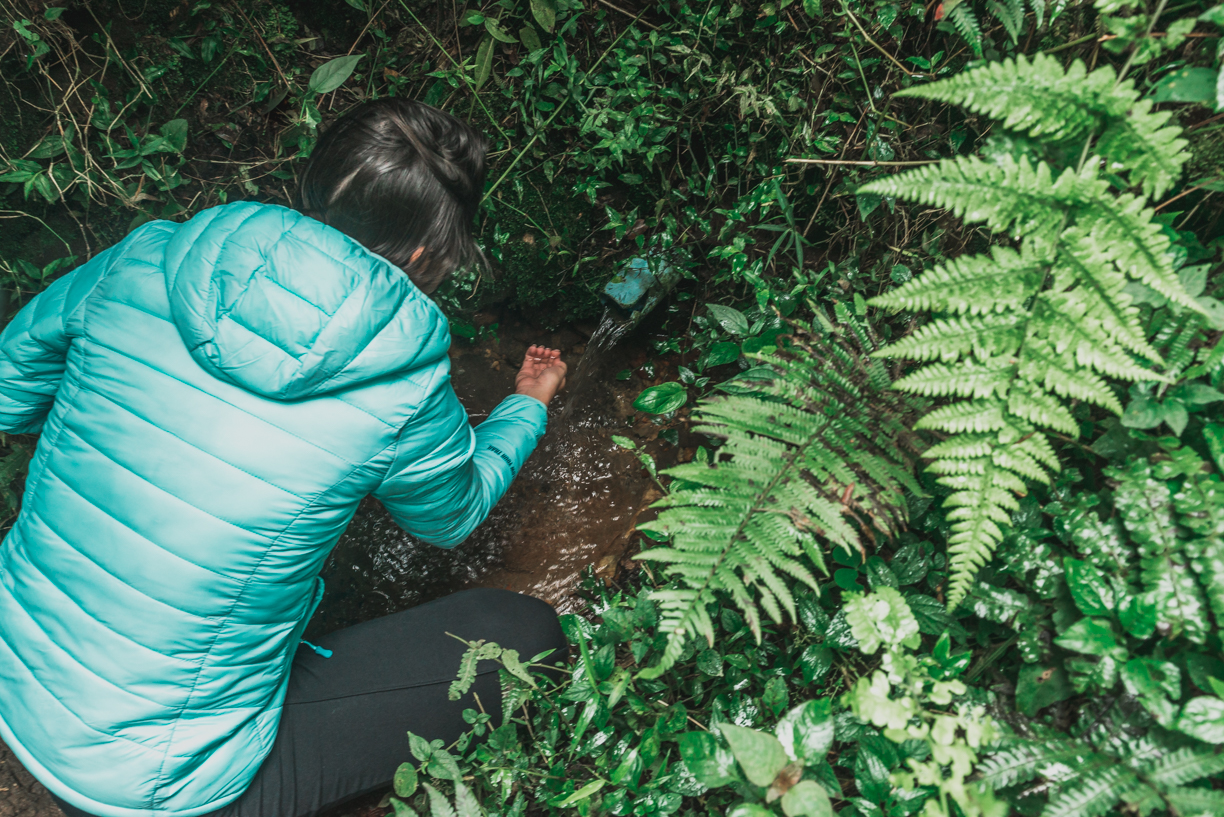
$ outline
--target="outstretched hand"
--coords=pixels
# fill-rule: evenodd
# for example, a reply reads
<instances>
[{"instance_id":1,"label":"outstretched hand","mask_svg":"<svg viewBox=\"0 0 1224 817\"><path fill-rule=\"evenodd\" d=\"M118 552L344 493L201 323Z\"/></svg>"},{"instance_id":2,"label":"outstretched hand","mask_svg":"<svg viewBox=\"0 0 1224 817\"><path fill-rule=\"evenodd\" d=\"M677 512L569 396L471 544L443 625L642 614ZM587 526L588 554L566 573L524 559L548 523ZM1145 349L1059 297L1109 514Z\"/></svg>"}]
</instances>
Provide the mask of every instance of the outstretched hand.
<instances>
[{"instance_id":1,"label":"outstretched hand","mask_svg":"<svg viewBox=\"0 0 1224 817\"><path fill-rule=\"evenodd\" d=\"M555 395L565 384L567 366L560 358L560 351L541 346L530 346L527 351L521 367L515 378L515 393L530 396L547 405Z\"/></svg>"}]
</instances>

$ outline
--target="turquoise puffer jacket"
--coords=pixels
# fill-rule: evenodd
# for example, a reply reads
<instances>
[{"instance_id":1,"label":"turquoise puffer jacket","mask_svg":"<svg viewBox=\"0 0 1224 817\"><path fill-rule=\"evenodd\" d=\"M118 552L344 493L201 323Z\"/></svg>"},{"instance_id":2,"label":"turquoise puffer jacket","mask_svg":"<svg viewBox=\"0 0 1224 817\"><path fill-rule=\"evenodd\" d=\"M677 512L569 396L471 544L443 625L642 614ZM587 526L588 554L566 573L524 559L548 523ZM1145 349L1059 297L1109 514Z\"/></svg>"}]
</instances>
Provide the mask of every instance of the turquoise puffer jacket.
<instances>
[{"instance_id":1,"label":"turquoise puffer jacket","mask_svg":"<svg viewBox=\"0 0 1224 817\"><path fill-rule=\"evenodd\" d=\"M0 547L0 735L35 777L70 804L103 817L205 814L242 794L274 741L293 653L322 592L319 568L365 496L375 494L405 530L443 548L461 543L500 497L544 430L546 409L530 396L510 396L474 432L449 382L448 325L438 308L396 268L332 228L283 207L240 203L209 209L182 225L153 221L53 285L22 310L0 336L0 431L42 432L29 472L21 514Z\"/></svg>"}]
</instances>

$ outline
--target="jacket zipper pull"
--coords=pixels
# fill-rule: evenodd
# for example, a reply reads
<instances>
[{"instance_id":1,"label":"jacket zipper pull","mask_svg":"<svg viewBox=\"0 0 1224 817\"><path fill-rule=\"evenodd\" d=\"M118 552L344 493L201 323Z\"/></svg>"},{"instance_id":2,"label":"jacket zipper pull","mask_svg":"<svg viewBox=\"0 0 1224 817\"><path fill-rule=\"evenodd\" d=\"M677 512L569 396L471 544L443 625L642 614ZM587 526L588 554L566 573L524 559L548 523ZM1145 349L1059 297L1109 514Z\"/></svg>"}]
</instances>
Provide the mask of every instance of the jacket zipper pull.
<instances>
[{"instance_id":1,"label":"jacket zipper pull","mask_svg":"<svg viewBox=\"0 0 1224 817\"><path fill-rule=\"evenodd\" d=\"M333 651L328 649L323 648L303 639L300 643L309 648L323 658L329 658L333 656Z\"/></svg>"}]
</instances>

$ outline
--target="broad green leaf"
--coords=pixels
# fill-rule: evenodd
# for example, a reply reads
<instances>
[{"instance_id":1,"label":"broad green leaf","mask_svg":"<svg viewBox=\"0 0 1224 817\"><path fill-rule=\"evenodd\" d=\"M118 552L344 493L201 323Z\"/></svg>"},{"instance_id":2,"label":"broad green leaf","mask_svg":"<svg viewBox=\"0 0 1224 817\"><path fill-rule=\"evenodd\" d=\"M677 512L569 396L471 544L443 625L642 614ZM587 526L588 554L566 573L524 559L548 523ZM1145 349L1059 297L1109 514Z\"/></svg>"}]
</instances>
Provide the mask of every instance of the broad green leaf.
<instances>
[{"instance_id":1,"label":"broad green leaf","mask_svg":"<svg viewBox=\"0 0 1224 817\"><path fill-rule=\"evenodd\" d=\"M414 794L418 787L418 775L414 766L410 763L403 763L397 769L394 776L393 783L395 793L400 797L407 798Z\"/></svg>"},{"instance_id":2,"label":"broad green leaf","mask_svg":"<svg viewBox=\"0 0 1224 817\"><path fill-rule=\"evenodd\" d=\"M558 808L567 808L587 799L592 795L600 790L608 781L601 779L597 779L587 783L580 788L561 801L552 805Z\"/></svg>"},{"instance_id":3,"label":"broad green leaf","mask_svg":"<svg viewBox=\"0 0 1224 817\"><path fill-rule=\"evenodd\" d=\"M474 81L476 90L480 89L490 76L492 67L492 59L495 41L490 37L484 37L477 50Z\"/></svg>"},{"instance_id":4,"label":"broad green leaf","mask_svg":"<svg viewBox=\"0 0 1224 817\"><path fill-rule=\"evenodd\" d=\"M49 7L44 12L44 19L48 21L55 21L61 16L66 9L66 7Z\"/></svg>"},{"instance_id":5,"label":"broad green leaf","mask_svg":"<svg viewBox=\"0 0 1224 817\"><path fill-rule=\"evenodd\" d=\"M504 43L516 43L517 39L503 28L498 21L489 18L485 18L484 23L484 27L493 38Z\"/></svg>"},{"instance_id":6,"label":"broad green leaf","mask_svg":"<svg viewBox=\"0 0 1224 817\"><path fill-rule=\"evenodd\" d=\"M887 796L891 788L888 767L881 758L867 748L864 744L860 743L854 766L855 781L860 791L865 798L875 802L882 802Z\"/></svg>"},{"instance_id":7,"label":"broad green leaf","mask_svg":"<svg viewBox=\"0 0 1224 817\"><path fill-rule=\"evenodd\" d=\"M1069 698L1076 693L1064 669L1060 667L1048 667L1037 664L1026 664L1020 668L1016 690L1016 706L1021 713L1029 717L1035 716L1038 711L1047 706Z\"/></svg>"},{"instance_id":8,"label":"broad green leaf","mask_svg":"<svg viewBox=\"0 0 1224 817\"><path fill-rule=\"evenodd\" d=\"M765 733L731 724L720 724L719 730L728 743L732 753L750 782L761 787L769 786L788 762L787 754L779 740L773 736Z\"/></svg>"},{"instance_id":9,"label":"broad green leaf","mask_svg":"<svg viewBox=\"0 0 1224 817\"><path fill-rule=\"evenodd\" d=\"M1121 675L1126 691L1137 698L1162 726L1171 727L1177 712L1173 702L1181 698L1181 673L1177 666L1169 662L1146 658L1137 658L1129 661L1123 666Z\"/></svg>"},{"instance_id":10,"label":"broad green leaf","mask_svg":"<svg viewBox=\"0 0 1224 817\"><path fill-rule=\"evenodd\" d=\"M834 725L829 698L821 698L807 701L792 709L781 719L775 728L775 733L787 755L792 759L810 765L824 759L832 745L834 734Z\"/></svg>"},{"instance_id":11,"label":"broad green leaf","mask_svg":"<svg viewBox=\"0 0 1224 817\"><path fill-rule=\"evenodd\" d=\"M698 670L712 677L719 677L724 674L723 665L724 663L721 655L717 650L711 649L707 649L702 651L697 655L696 664Z\"/></svg>"},{"instance_id":12,"label":"broad green leaf","mask_svg":"<svg viewBox=\"0 0 1224 817\"><path fill-rule=\"evenodd\" d=\"M187 144L188 128L188 123L186 119L176 119L168 122L161 127L161 134L165 138L166 144L178 153L182 153L185 149Z\"/></svg>"},{"instance_id":13,"label":"broad green leaf","mask_svg":"<svg viewBox=\"0 0 1224 817\"><path fill-rule=\"evenodd\" d=\"M1155 86L1152 92L1151 99L1156 102L1204 103L1213 106L1216 100L1216 87L1219 73L1217 69L1197 67L1185 67L1166 74Z\"/></svg>"},{"instance_id":14,"label":"broad green leaf","mask_svg":"<svg viewBox=\"0 0 1224 817\"><path fill-rule=\"evenodd\" d=\"M1192 699L1184 706L1175 727L1183 733L1215 745L1224 744L1224 700L1211 696L1203 696Z\"/></svg>"},{"instance_id":15,"label":"broad green leaf","mask_svg":"<svg viewBox=\"0 0 1224 817\"><path fill-rule=\"evenodd\" d=\"M1104 574L1094 565L1088 562L1067 558L1064 563L1069 589L1076 605L1086 616L1108 616L1113 610L1115 606L1114 594L1107 584Z\"/></svg>"},{"instance_id":16,"label":"broad green leaf","mask_svg":"<svg viewBox=\"0 0 1224 817\"><path fill-rule=\"evenodd\" d=\"M552 33L554 29L556 20L556 11L555 0L531 0L531 11L538 24L548 33Z\"/></svg>"},{"instance_id":17,"label":"broad green leaf","mask_svg":"<svg viewBox=\"0 0 1224 817\"><path fill-rule=\"evenodd\" d=\"M1054 643L1065 649L1084 654L1102 656L1112 653L1119 648L1114 633L1107 620L1096 618L1084 618L1069 628L1066 632L1054 639Z\"/></svg>"},{"instance_id":18,"label":"broad green leaf","mask_svg":"<svg viewBox=\"0 0 1224 817\"><path fill-rule=\"evenodd\" d=\"M706 354L706 358L705 363L707 368L710 368L734 362L739 359L741 352L740 346L732 342L717 342L710 347Z\"/></svg>"},{"instance_id":19,"label":"broad green leaf","mask_svg":"<svg viewBox=\"0 0 1224 817\"><path fill-rule=\"evenodd\" d=\"M620 447L631 451L636 449L637 447L636 443L631 439L620 435L612 435L611 439L613 443Z\"/></svg>"},{"instance_id":20,"label":"broad green leaf","mask_svg":"<svg viewBox=\"0 0 1224 817\"><path fill-rule=\"evenodd\" d=\"M536 51L543 47L540 39L534 28L528 25L521 28L519 32L519 40L529 53Z\"/></svg>"},{"instance_id":21,"label":"broad green leaf","mask_svg":"<svg viewBox=\"0 0 1224 817\"><path fill-rule=\"evenodd\" d=\"M325 94L336 90L350 77L360 60L364 58L365 54L357 54L332 59L317 68L312 74L308 84L309 90L317 94Z\"/></svg>"},{"instance_id":22,"label":"broad green leaf","mask_svg":"<svg viewBox=\"0 0 1224 817\"><path fill-rule=\"evenodd\" d=\"M683 406L687 400L687 391L681 383L674 381L669 381L646 389L634 400L633 407L637 410L656 415L669 413Z\"/></svg>"},{"instance_id":23,"label":"broad green leaf","mask_svg":"<svg viewBox=\"0 0 1224 817\"><path fill-rule=\"evenodd\" d=\"M775 676L767 681L761 698L762 704L776 716L789 704L789 692L784 678Z\"/></svg>"},{"instance_id":24,"label":"broad green leaf","mask_svg":"<svg viewBox=\"0 0 1224 817\"><path fill-rule=\"evenodd\" d=\"M429 742L422 737L409 731L409 747L412 754L419 762L426 762L433 756L433 750Z\"/></svg>"},{"instance_id":25,"label":"broad green leaf","mask_svg":"<svg viewBox=\"0 0 1224 817\"><path fill-rule=\"evenodd\" d=\"M727 813L727 817L774 817L774 813L767 808L758 804L752 803L740 803L733 808Z\"/></svg>"},{"instance_id":26,"label":"broad green leaf","mask_svg":"<svg viewBox=\"0 0 1224 817\"><path fill-rule=\"evenodd\" d=\"M781 804L784 814L788 817L835 817L828 794L820 784L810 780L804 780L791 787L781 799Z\"/></svg>"},{"instance_id":27,"label":"broad green leaf","mask_svg":"<svg viewBox=\"0 0 1224 817\"><path fill-rule=\"evenodd\" d=\"M812 644L807 647L799 657L797 664L801 670L804 684L811 684L822 679L832 666L833 653L829 647L818 644Z\"/></svg>"},{"instance_id":28,"label":"broad green leaf","mask_svg":"<svg viewBox=\"0 0 1224 817\"><path fill-rule=\"evenodd\" d=\"M692 731L681 734L678 739L680 755L686 767L699 782L710 788L716 788L729 784L737 779L735 759L730 751L719 743L712 733L701 731Z\"/></svg>"},{"instance_id":29,"label":"broad green leaf","mask_svg":"<svg viewBox=\"0 0 1224 817\"><path fill-rule=\"evenodd\" d=\"M748 334L750 326L748 321L744 314L737 309L719 304L711 303L706 305L710 314L724 330L733 335L740 336Z\"/></svg>"}]
</instances>

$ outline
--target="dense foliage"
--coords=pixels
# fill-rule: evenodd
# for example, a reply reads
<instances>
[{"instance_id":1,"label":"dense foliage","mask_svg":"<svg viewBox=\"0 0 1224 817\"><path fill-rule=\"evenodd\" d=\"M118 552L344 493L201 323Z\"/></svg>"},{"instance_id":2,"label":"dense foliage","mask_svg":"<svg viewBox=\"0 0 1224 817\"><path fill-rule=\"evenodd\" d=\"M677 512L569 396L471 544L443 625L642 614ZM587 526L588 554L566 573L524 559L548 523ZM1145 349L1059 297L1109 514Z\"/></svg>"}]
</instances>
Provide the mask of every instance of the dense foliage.
<instances>
[{"instance_id":1,"label":"dense foliage","mask_svg":"<svg viewBox=\"0 0 1224 817\"><path fill-rule=\"evenodd\" d=\"M492 266L469 271L439 296L458 336L476 337L475 311L499 303L551 326L599 314L597 291L619 259L646 252L668 257L685 275L651 336L654 355L636 371L650 385L635 404L664 445L699 440L693 461L659 471L643 440L624 438L665 492L655 519L641 524L641 560L610 583L587 576L581 613L563 616L571 656L519 656L473 633L452 693L462 697L478 666L503 666L503 712L468 710L472 732L450 747L415 736L385 806L397 815L672 815L897 817L1217 815L1224 803L1224 361L1220 223L1224 215L1224 5L1046 0L707 0L471 0L465 3L148 0L139 22L121 2L4 4L0 146L0 285L8 314L63 271L149 218L181 218L236 197L283 203L323 121L364 98L407 94L470 119L492 136L491 170L477 229ZM16 512L31 440L8 440L0 465L6 510Z\"/></svg>"}]
</instances>

